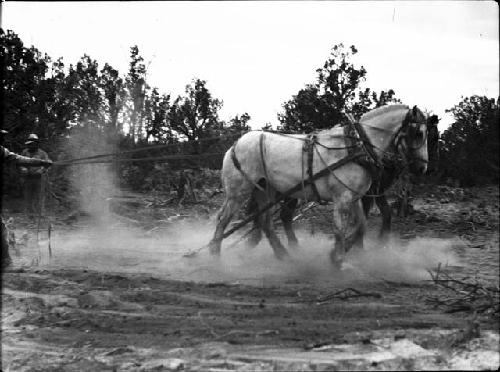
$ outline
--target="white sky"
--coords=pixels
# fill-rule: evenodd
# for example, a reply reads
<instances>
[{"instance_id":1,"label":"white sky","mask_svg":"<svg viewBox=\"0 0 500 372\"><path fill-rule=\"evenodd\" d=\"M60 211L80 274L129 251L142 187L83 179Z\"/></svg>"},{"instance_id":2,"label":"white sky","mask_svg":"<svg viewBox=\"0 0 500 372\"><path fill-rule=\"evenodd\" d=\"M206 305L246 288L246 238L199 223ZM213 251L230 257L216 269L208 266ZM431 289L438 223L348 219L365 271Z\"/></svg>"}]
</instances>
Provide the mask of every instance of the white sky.
<instances>
[{"instance_id":1,"label":"white sky","mask_svg":"<svg viewBox=\"0 0 500 372\"><path fill-rule=\"evenodd\" d=\"M499 7L494 1L290 1L193 2L9 2L2 2L2 28L15 31L28 46L33 45L53 58L62 57L67 65L76 62L85 52L103 66L106 61L125 75L128 68L130 46L137 45L148 66L148 83L174 96L184 93L184 88L194 77L204 79L213 96L225 101L220 117L226 119L247 112L252 116L251 125L257 129L269 122L275 125L283 104L307 84L315 81L315 70L323 65L335 43L354 44L358 49L356 62L367 69L366 86L378 91L393 88L403 103L431 111L442 117L439 129L445 129L452 119L443 112L460 101L461 97L475 94L499 97Z\"/></svg>"}]
</instances>

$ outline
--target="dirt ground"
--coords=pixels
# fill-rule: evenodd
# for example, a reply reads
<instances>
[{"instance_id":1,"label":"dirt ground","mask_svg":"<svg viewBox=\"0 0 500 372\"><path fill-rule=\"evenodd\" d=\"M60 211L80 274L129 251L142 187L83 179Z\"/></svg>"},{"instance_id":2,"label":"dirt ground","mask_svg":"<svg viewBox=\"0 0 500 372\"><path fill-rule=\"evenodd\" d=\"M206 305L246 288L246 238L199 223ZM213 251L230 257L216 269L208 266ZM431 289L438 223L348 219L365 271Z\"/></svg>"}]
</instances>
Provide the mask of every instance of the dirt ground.
<instances>
[{"instance_id":1,"label":"dirt ground","mask_svg":"<svg viewBox=\"0 0 500 372\"><path fill-rule=\"evenodd\" d=\"M454 294L432 281L428 271L440 265L450 276L478 280L486 286L499 287L499 187L464 189L430 186L417 190L414 201L415 212L406 218L394 217L392 241L386 247L378 246L375 239L381 220L376 210L371 213L364 252L350 252L343 270L335 271L328 262L328 252L332 245L328 207L319 207L306 213L297 223L300 248L291 252L291 260L276 262L266 241L250 250L237 243L240 236L232 236L225 242L220 260L211 259L203 249L196 258L184 258L183 254L208 242L213 228L214 209L221 203L220 195L200 206L193 203L178 207L156 207L150 203L136 204L104 218L92 220L84 216L52 216L53 227L50 240L51 258L48 253L49 242L45 220L36 241L34 228L15 207L15 201L7 202L4 215L13 216L19 252L13 254L14 268L2 276L2 371L140 371L187 370L212 371L390 369L499 369L499 315L486 312L474 314L471 309L453 312L432 300L448 298ZM23 233L28 233L28 239L22 242Z\"/></svg>"}]
</instances>

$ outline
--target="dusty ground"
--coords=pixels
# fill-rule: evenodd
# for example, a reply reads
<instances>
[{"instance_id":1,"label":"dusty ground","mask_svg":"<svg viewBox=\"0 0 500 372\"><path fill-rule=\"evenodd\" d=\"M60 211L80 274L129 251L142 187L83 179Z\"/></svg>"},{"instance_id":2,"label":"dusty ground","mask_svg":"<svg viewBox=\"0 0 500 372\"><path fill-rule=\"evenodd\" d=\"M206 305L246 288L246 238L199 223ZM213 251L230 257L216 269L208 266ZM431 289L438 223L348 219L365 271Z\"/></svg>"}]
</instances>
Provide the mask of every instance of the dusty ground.
<instances>
[{"instance_id":1,"label":"dusty ground","mask_svg":"<svg viewBox=\"0 0 500 372\"><path fill-rule=\"evenodd\" d=\"M299 222L301 246L287 262L276 262L266 242L248 252L241 244L230 246L238 237L228 239L219 261L210 260L203 251L194 259L183 258L182 254L207 242L213 226L211 217L220 197L202 206L187 205L178 209L135 205L126 217L103 218L97 222L81 217L52 217L54 226L51 238L52 259L48 257L48 242L45 227L40 234L38 247L33 236L14 258L15 269L2 275L2 362L4 371L207 370L219 371L241 370L430 369L497 369L499 365L498 315L480 314L474 317L470 311L448 312L446 308L435 306L431 299L450 297L450 292L432 282L427 271L440 263L450 275L475 277L486 285L499 286L498 187L489 187L466 190L434 187L419 190L414 203L416 212L405 219L394 218L394 239L388 247L378 249L373 240L381 220L375 211L370 218L365 252L351 253L342 272L332 271L327 258L332 243L328 234L329 215L324 207L311 211ZM10 215L15 217L17 239L32 228L12 207Z\"/></svg>"}]
</instances>

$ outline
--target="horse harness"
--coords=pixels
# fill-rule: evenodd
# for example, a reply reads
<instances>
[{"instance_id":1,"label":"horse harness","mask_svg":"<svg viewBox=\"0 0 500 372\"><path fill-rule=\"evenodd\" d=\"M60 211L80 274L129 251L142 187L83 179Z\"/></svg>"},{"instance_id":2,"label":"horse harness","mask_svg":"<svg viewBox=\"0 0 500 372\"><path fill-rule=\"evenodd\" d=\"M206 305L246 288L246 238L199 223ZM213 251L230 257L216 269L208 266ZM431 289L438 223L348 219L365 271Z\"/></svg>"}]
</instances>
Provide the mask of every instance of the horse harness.
<instances>
[{"instance_id":1,"label":"horse harness","mask_svg":"<svg viewBox=\"0 0 500 372\"><path fill-rule=\"evenodd\" d=\"M376 153L373 146L369 140L363 127L356 121L351 121L344 127L345 146L342 148L347 150L346 160L351 161L360 165L364 168L368 170L373 180L377 181L380 179L382 170L384 166L383 161ZM304 141L303 151L307 153L307 172L313 193L320 204L328 204L322 200L314 181L317 177L313 176L313 160L315 147L319 144L316 133L312 133L308 135ZM339 182L356 194L359 194L350 188L336 177ZM326 165L333 175L334 167Z\"/></svg>"},{"instance_id":2,"label":"horse harness","mask_svg":"<svg viewBox=\"0 0 500 372\"><path fill-rule=\"evenodd\" d=\"M337 149L347 149L347 156L336 162L329 165L325 163L325 168L315 174L313 172L314 151L316 150L318 157L320 155L316 147L319 145L325 147L325 146L318 142L317 133L311 133L305 138L302 150L307 154L307 179L303 179L300 183L283 194L281 194L285 197L289 196L301 188L304 189L306 185L310 185L313 193L315 197L320 204L325 204L328 202L323 202L315 183L316 180L328 174L333 174L334 170L351 162L357 163L368 170L374 182L379 182L384 167L395 167L396 164L402 162L404 168L409 164L403 151L406 146L402 146L401 140L409 136L412 129L410 125L410 111L405 118L401 127L394 135L391 142L395 147L398 154L386 152L381 158L375 151L375 147L371 142L361 124L357 121L350 121L344 128L345 146ZM243 170L235 152L237 141L231 148L231 157L235 166L246 179L262 192L268 193L261 185L251 179L247 173ZM267 169L265 161L265 148L264 144L265 136L265 132L262 132L259 139L260 154L266 181L268 178ZM409 148L413 149L417 149L425 143L425 136L419 146ZM357 194L357 192L351 189L346 185L341 183L346 187ZM282 133L275 134L286 135Z\"/></svg>"}]
</instances>

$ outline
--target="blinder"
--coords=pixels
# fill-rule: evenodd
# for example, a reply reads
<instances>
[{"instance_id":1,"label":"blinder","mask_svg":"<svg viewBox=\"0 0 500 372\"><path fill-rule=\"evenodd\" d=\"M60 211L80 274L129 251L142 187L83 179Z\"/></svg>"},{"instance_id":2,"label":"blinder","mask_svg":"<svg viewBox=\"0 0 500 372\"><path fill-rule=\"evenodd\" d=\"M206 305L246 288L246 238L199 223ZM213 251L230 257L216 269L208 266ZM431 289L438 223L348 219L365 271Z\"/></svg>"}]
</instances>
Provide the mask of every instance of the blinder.
<instances>
[{"instance_id":1,"label":"blinder","mask_svg":"<svg viewBox=\"0 0 500 372\"><path fill-rule=\"evenodd\" d=\"M394 145L401 157L403 161L406 165L417 162L424 163L429 162L422 159L413 158L409 159L408 154L408 150L415 151L423 147L427 140L427 130L421 132L420 128L424 123L426 126L426 121L421 122L411 114L415 111L410 109L401 127L394 137Z\"/></svg>"},{"instance_id":2,"label":"blinder","mask_svg":"<svg viewBox=\"0 0 500 372\"><path fill-rule=\"evenodd\" d=\"M411 123L407 132L407 137L411 143L415 142L417 143L413 145L409 145L409 148L413 150L417 150L421 148L425 143L427 139L427 130L421 131L420 132L420 127L423 123Z\"/></svg>"}]
</instances>

